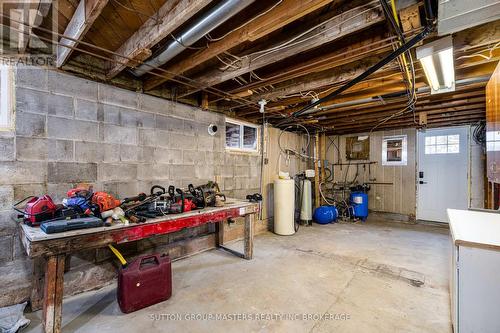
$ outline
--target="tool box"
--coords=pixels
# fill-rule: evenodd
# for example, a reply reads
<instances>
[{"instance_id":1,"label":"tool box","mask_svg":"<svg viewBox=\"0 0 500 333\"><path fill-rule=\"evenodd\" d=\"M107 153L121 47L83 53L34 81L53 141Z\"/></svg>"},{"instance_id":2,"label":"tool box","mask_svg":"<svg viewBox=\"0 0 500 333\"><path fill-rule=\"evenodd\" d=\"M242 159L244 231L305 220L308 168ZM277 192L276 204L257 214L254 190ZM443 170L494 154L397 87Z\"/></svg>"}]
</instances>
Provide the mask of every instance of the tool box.
<instances>
[{"instance_id":1,"label":"tool box","mask_svg":"<svg viewBox=\"0 0 500 333\"><path fill-rule=\"evenodd\" d=\"M129 313L169 299L172 293L172 284L171 261L168 255L153 254L140 257L126 266L121 268L118 275L118 280L117 297L119 306L122 312Z\"/></svg>"}]
</instances>

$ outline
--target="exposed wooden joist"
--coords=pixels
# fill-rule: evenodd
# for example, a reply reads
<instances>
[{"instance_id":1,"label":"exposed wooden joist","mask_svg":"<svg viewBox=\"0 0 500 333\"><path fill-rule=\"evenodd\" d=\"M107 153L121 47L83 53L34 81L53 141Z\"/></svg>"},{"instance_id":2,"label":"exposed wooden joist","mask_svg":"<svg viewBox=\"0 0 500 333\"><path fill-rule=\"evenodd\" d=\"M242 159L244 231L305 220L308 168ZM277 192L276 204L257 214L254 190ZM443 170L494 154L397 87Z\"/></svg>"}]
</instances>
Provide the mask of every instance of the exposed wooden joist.
<instances>
[{"instance_id":1,"label":"exposed wooden joist","mask_svg":"<svg viewBox=\"0 0 500 333\"><path fill-rule=\"evenodd\" d=\"M351 43L328 54L324 54L306 62L299 63L284 70L283 69L264 75L259 75L263 80L250 83L244 86L238 88L231 91L232 94L251 89L255 89L279 83L284 81L289 80L309 74L326 70L357 61L367 56L386 52L392 49L390 39L384 39L380 36L369 36L359 40L355 43ZM258 96L258 99L265 98L266 94Z\"/></svg>"},{"instance_id":2,"label":"exposed wooden joist","mask_svg":"<svg viewBox=\"0 0 500 333\"><path fill-rule=\"evenodd\" d=\"M485 114L484 110L473 110L473 113L456 114L454 115L434 116L428 119L427 127L440 126L450 126L459 122L466 123L473 123L485 118ZM376 128L377 131L388 129L411 127L415 128L416 126L411 115L404 119L400 118L390 120ZM367 132L373 129L374 123L371 124L357 125L338 127L340 128L334 127L329 133L335 132L335 134L349 134Z\"/></svg>"},{"instance_id":3,"label":"exposed wooden joist","mask_svg":"<svg viewBox=\"0 0 500 333\"><path fill-rule=\"evenodd\" d=\"M429 118L428 119L428 124L444 123L447 125L454 122L454 121L469 120L473 119L474 122L485 118L485 112L483 108L478 110L474 110L470 112L461 113L449 115L435 115ZM375 125L375 121L374 123L358 125L347 126L337 127L333 127L333 130L342 131L349 131L350 133L354 133L371 130ZM399 126L399 128L410 126L411 127L417 127L413 120L413 115L409 115L404 118L397 118L389 121L382 125ZM381 126L376 128L379 130L384 126Z\"/></svg>"},{"instance_id":4,"label":"exposed wooden joist","mask_svg":"<svg viewBox=\"0 0 500 333\"><path fill-rule=\"evenodd\" d=\"M336 16L329 20L324 24L286 46L281 48L282 42L281 42L269 48L271 51L263 54L259 53L251 56L244 57L236 70L224 71L216 69L195 78L195 80L201 83L203 87L209 87L272 64L306 51L313 49L325 44L365 29L384 20L385 18L378 2L378 0L370 3L344 12ZM180 96L186 96L199 90L191 90Z\"/></svg>"},{"instance_id":5,"label":"exposed wooden joist","mask_svg":"<svg viewBox=\"0 0 500 333\"><path fill-rule=\"evenodd\" d=\"M344 119L335 120L328 122L321 121L321 125L326 126L333 126L337 128L367 125L373 125L383 119L387 118L395 112L384 112L382 113L373 115L369 118ZM485 107L485 103L481 103L477 104L467 104L462 106L439 109L431 108L421 108L416 110L416 113L425 112L428 116L428 120L434 116L450 114L454 114L460 112L469 112L472 110L477 110L473 112L476 112L481 109L484 113ZM412 112L408 112L404 115L407 117L413 117ZM397 116L393 119L400 119L404 117L404 116Z\"/></svg>"},{"instance_id":6,"label":"exposed wooden joist","mask_svg":"<svg viewBox=\"0 0 500 333\"><path fill-rule=\"evenodd\" d=\"M134 59L135 61L123 64L127 62L125 58L115 55L112 56L112 60L107 64L108 69L107 76L109 80L119 74L125 67L129 66L134 67L138 61L146 60L151 53L150 49L159 42L188 20L213 0L181 0L179 1L167 1L159 10L157 17L149 19L115 52L125 57Z\"/></svg>"},{"instance_id":7,"label":"exposed wooden joist","mask_svg":"<svg viewBox=\"0 0 500 333\"><path fill-rule=\"evenodd\" d=\"M278 97L297 93L304 91L319 89L326 86L342 82L342 80L350 80L355 76L348 76L344 73L334 74L336 72L324 73L318 73L307 76L301 76L296 80L290 80L281 86L276 88L273 92L256 95L252 98L256 100L262 98L272 100ZM458 57L467 50L471 49L473 45L490 45L500 40L500 22L496 22L486 26L481 26L463 31L456 34L455 41L456 57ZM352 64L360 67L357 71L342 66L342 72L352 71L356 75L369 67L367 66ZM466 63L461 65L457 65L457 69L472 66ZM288 72L288 69L283 69L284 74ZM387 72L387 67L386 69L380 72ZM292 100L289 104L295 103Z\"/></svg>"},{"instance_id":8,"label":"exposed wooden joist","mask_svg":"<svg viewBox=\"0 0 500 333\"><path fill-rule=\"evenodd\" d=\"M493 58L489 60L482 60L478 62L470 62L459 64L455 67L460 71L457 71L457 80L471 78L482 77L491 73L497 62ZM388 84L378 88L378 91L364 91L364 89L356 93L349 93L338 97L333 101L322 103L323 106L326 106L358 99L381 95L390 92L398 92L398 84L392 86ZM285 99L272 103L268 103L269 113L278 112L282 111L277 106L295 105L287 109L287 113L298 110L311 101L305 100L299 96L289 99ZM308 88L317 86L317 89L321 88L323 83L331 79L337 81L336 73L337 69L331 72L321 73L307 77L312 81L305 81ZM297 82L296 86L291 85L286 87L288 93L297 89L297 93L301 91L308 91L296 88L301 84ZM417 86L422 86L423 82L421 70L417 68ZM248 116L253 114L257 115L255 111L247 110L243 110L237 113L242 116ZM362 86L367 82L363 82L358 85ZM381 77L376 79L372 82L377 82ZM324 96L327 93L322 93L320 97ZM352 91L357 91L355 86ZM343 83L339 79L337 83ZM384 74L388 71L381 71ZM253 119L251 115L249 119ZM394 75L391 72L390 76ZM326 89L324 86L322 89ZM362 107L367 107L363 105ZM403 91L404 89L399 90Z\"/></svg>"},{"instance_id":9,"label":"exposed wooden joist","mask_svg":"<svg viewBox=\"0 0 500 333\"><path fill-rule=\"evenodd\" d=\"M267 14L258 18L250 23L232 32L227 36L219 41L211 43L209 48L199 52L177 63L166 68L167 71L177 74L181 74L190 69L224 52L229 50L242 43L248 41L254 41L314 11L334 1L332 0L282 0L284 1ZM166 75L165 78L152 78L145 82L144 86L146 90L150 90L167 81L170 78Z\"/></svg>"},{"instance_id":10,"label":"exposed wooden joist","mask_svg":"<svg viewBox=\"0 0 500 333\"><path fill-rule=\"evenodd\" d=\"M76 40L81 41L89 29L107 4L109 0L81 0L78 5L69 23L64 32L64 36L72 38L72 40L61 38L60 43L57 48L57 55L56 66L59 68L63 66L69 58L73 50L72 48L77 46L78 42Z\"/></svg>"}]
</instances>

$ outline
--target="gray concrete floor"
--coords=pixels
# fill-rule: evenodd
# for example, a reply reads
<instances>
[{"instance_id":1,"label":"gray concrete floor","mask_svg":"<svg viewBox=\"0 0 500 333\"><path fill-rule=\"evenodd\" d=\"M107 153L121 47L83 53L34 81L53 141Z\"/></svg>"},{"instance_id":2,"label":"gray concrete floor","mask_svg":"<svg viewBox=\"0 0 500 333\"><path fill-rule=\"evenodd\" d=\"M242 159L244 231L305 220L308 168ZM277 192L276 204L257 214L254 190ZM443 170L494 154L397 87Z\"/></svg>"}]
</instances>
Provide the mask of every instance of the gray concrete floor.
<instances>
[{"instance_id":1,"label":"gray concrete floor","mask_svg":"<svg viewBox=\"0 0 500 333\"><path fill-rule=\"evenodd\" d=\"M364 224L340 224L302 228L293 236L279 236L268 233L255 238L255 258L250 261L239 259L222 251L212 250L173 263L173 294L170 300L127 315L121 313L116 302L114 285L64 300L63 317L63 332L282 332L451 332L448 284L448 267L450 248L447 228L369 221ZM40 313L27 314L32 321L28 332L41 332ZM189 316L226 315L224 320L201 320ZM227 316L233 314L254 316L248 319ZM279 314L289 316L281 319L271 317Z\"/></svg>"}]
</instances>

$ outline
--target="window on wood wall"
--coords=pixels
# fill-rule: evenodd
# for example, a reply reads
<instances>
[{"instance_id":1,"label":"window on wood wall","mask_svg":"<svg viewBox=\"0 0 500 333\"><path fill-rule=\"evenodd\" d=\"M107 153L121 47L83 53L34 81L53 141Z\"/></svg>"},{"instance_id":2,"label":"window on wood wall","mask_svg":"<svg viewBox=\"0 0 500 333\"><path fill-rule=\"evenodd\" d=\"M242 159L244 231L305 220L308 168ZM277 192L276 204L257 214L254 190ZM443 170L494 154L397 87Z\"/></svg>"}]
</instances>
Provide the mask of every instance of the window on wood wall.
<instances>
[{"instance_id":1,"label":"window on wood wall","mask_svg":"<svg viewBox=\"0 0 500 333\"><path fill-rule=\"evenodd\" d=\"M407 165L407 135L402 135L400 136L389 136L383 138L382 149L382 165L393 166L400 166Z\"/></svg>"},{"instance_id":2,"label":"window on wood wall","mask_svg":"<svg viewBox=\"0 0 500 333\"><path fill-rule=\"evenodd\" d=\"M12 67L0 65L0 131L7 131L13 129L14 117L14 94L13 71Z\"/></svg>"},{"instance_id":3,"label":"window on wood wall","mask_svg":"<svg viewBox=\"0 0 500 333\"><path fill-rule=\"evenodd\" d=\"M231 151L252 152L258 152L258 143L259 131L258 126L252 124L231 119L226 119L226 149Z\"/></svg>"}]
</instances>

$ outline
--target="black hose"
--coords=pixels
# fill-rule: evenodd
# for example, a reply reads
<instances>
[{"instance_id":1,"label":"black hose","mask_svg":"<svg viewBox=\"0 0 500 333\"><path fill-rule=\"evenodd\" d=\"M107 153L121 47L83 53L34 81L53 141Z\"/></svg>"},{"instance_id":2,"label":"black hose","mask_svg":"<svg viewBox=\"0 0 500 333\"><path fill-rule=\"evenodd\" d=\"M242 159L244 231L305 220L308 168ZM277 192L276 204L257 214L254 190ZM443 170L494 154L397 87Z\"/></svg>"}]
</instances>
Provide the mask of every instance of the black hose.
<instances>
[{"instance_id":1,"label":"black hose","mask_svg":"<svg viewBox=\"0 0 500 333\"><path fill-rule=\"evenodd\" d=\"M433 25L435 20L434 9L433 11L432 5L432 1L430 0L424 0L424 8L426 16L427 26Z\"/></svg>"},{"instance_id":2,"label":"black hose","mask_svg":"<svg viewBox=\"0 0 500 333\"><path fill-rule=\"evenodd\" d=\"M298 117L318 105L334 98L363 80L403 54L409 50L428 35L434 29L434 25L427 25L423 30L407 42L390 54L367 70L333 92L322 98L321 98L314 102L293 113L292 116L281 121L277 125L282 125L294 118Z\"/></svg>"}]
</instances>

